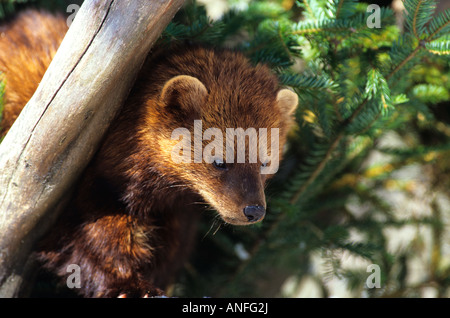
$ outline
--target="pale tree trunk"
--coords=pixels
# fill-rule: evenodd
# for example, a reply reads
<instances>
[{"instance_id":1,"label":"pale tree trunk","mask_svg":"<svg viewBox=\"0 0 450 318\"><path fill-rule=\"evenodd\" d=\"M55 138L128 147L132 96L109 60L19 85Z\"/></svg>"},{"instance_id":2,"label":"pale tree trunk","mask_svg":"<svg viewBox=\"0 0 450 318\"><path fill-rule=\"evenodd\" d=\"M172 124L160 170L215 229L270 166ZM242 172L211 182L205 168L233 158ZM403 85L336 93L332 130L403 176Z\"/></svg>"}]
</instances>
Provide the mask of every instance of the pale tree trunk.
<instances>
[{"instance_id":1,"label":"pale tree trunk","mask_svg":"<svg viewBox=\"0 0 450 318\"><path fill-rule=\"evenodd\" d=\"M0 297L14 297L19 295L20 289L27 276L27 263L33 245L57 216L58 205L91 159L112 119L128 94L140 68L151 47L185 0L85 0L39 87L0 145Z\"/></svg>"}]
</instances>

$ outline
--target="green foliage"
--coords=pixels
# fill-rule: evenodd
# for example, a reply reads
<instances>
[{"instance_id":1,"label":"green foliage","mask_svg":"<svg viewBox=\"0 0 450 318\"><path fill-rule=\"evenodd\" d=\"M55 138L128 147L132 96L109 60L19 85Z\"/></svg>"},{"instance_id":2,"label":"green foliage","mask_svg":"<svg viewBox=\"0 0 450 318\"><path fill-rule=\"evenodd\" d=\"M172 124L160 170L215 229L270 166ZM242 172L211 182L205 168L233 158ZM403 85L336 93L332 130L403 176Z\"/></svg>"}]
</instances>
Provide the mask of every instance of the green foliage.
<instances>
[{"instance_id":1,"label":"green foliage","mask_svg":"<svg viewBox=\"0 0 450 318\"><path fill-rule=\"evenodd\" d=\"M416 85L413 89L413 95L421 101L425 103L434 104L450 100L448 91L444 87L436 85L430 84L422 84Z\"/></svg>"},{"instance_id":2,"label":"green foliage","mask_svg":"<svg viewBox=\"0 0 450 318\"><path fill-rule=\"evenodd\" d=\"M308 265L318 251L322 260L323 295L327 295L327 279L345 279L350 290L370 296L393 295L416 295L418 288L405 286L407 273L411 270L408 261L416 251L412 248L396 253L388 249L391 238L386 235L386 229L402 229L409 226L429 226L433 230L442 221L433 215L400 217L395 207L380 194L393 188L402 193L409 193L414 182L397 180L395 174L417 163L422 167L443 159L448 151L450 133L447 121L437 120L434 114L437 110L433 107L449 100L448 28L449 11L434 16L435 1L406 1L405 32L399 32L391 9L381 8L380 15L382 28L367 27L367 4L342 0L300 0L288 11L278 1L251 1L243 11L229 11L221 20L210 23L212 37L205 41L239 48L256 63L267 63L278 74L282 85L290 86L299 94L300 104L297 114L298 127L291 136L290 147L282 167L268 189L269 213L261 225L243 228L220 226L214 232L206 221L199 251L177 287L176 294L203 296L271 296L282 294L280 284L288 276L304 277L309 275ZM342 258L343 254L358 258L363 264L375 263L381 266L383 290L371 290L365 287L366 269L343 268ZM405 137L411 147L387 149L377 146L391 132ZM376 150L391 159L384 163L370 163L370 156ZM433 279L442 283L439 293L448 292L448 281L440 273L433 273ZM432 129L433 139L429 145L425 144L423 129ZM189 25L177 24L181 31ZM439 167L447 172L448 166Z\"/></svg>"},{"instance_id":3,"label":"green foliage","mask_svg":"<svg viewBox=\"0 0 450 318\"><path fill-rule=\"evenodd\" d=\"M410 1L405 1L404 4L406 11L406 24L410 31L418 38L425 33L425 26L431 19L436 7L436 1L431 0L412 0Z\"/></svg>"},{"instance_id":4,"label":"green foliage","mask_svg":"<svg viewBox=\"0 0 450 318\"><path fill-rule=\"evenodd\" d=\"M11 13L14 9L14 0L8 0L0 3L0 18L4 18L7 14Z\"/></svg>"}]
</instances>

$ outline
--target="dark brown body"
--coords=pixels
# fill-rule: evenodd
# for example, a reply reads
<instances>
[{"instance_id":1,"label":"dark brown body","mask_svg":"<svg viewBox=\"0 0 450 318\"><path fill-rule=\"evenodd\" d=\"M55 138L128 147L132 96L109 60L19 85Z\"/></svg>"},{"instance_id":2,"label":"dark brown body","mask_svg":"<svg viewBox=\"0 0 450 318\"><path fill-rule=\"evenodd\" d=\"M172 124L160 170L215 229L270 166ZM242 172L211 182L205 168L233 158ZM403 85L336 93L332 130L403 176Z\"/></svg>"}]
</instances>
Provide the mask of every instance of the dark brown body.
<instances>
[{"instance_id":1,"label":"dark brown body","mask_svg":"<svg viewBox=\"0 0 450 318\"><path fill-rule=\"evenodd\" d=\"M150 56L119 116L113 123L101 147L79 182L72 200L58 222L39 246L38 257L45 267L67 278L67 265L76 264L81 267L81 295L89 297L141 296L157 294L173 281L176 272L186 259L192 246L197 220L207 203L217 210L225 221L234 224L249 224L242 211L246 206L255 205L265 208L264 185L269 176L260 174L261 163L229 165L226 172L215 169L211 164L201 163L176 164L171 160L170 152L174 144L170 134L175 128L184 127L192 130L194 119L201 119L205 128L217 127L223 130L228 127L275 127L280 129L280 150L284 144L292 113L298 103L295 95L287 90L280 91L275 76L264 66L253 67L241 54L226 50L213 50L197 46L190 47L184 46L157 51ZM0 70L4 70L7 84L4 127L6 132L36 88L66 30L64 19L29 11L2 29L5 35L0 40ZM30 22L41 20L30 30ZM37 63L29 63L30 54Z\"/></svg>"}]
</instances>

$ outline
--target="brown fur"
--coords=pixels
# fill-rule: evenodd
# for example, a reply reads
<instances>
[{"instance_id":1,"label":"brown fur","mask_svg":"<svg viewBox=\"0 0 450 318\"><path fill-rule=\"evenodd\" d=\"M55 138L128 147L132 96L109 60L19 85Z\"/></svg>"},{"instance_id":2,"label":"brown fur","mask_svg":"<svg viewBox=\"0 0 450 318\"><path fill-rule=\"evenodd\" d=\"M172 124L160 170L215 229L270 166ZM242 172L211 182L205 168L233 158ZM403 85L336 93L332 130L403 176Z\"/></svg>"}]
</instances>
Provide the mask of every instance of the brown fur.
<instances>
[{"instance_id":1,"label":"brown fur","mask_svg":"<svg viewBox=\"0 0 450 318\"><path fill-rule=\"evenodd\" d=\"M7 90L4 97L5 101L3 119L0 128L0 137L5 135L16 119L22 109L34 93L37 87L60 44L67 30L67 26L62 16L57 16L42 12L36 14L31 11L27 11L18 18L5 25L0 25L0 73L0 79L6 79Z\"/></svg>"},{"instance_id":2,"label":"brown fur","mask_svg":"<svg viewBox=\"0 0 450 318\"><path fill-rule=\"evenodd\" d=\"M260 163L231 164L225 173L206 163L174 163L169 156L176 141L170 139L174 128L185 127L192 131L194 119L202 119L203 130L215 126L225 132L225 128L280 128L280 151L284 144L297 101L296 96L284 90L280 94L277 80L267 67L260 65L255 67L240 53L227 50L215 50L197 46L178 46L151 54L119 116L112 124L98 152L82 177L72 201L58 223L42 243L38 254L45 267L66 278L66 269L69 264L78 264L81 268L82 287L79 293L88 297L115 297L123 293L133 296L158 293L173 281L174 274L186 258L192 244L196 221L203 207L197 203L209 203L226 222L234 224L250 224L242 212L246 205L265 206L264 187L267 176L260 174ZM48 31L59 24L46 14L27 13L7 27L7 39L24 52L11 64L14 54L10 49L0 51L0 68L6 68L8 110L5 114L5 128L9 127L36 87L61 37L61 33ZM28 22L41 19L42 23L35 34L28 28ZM21 58L28 54L37 55L29 58L38 60L39 69ZM52 47L46 51L42 46L26 45L27 41L35 41ZM0 49L9 44L0 39Z\"/></svg>"}]
</instances>

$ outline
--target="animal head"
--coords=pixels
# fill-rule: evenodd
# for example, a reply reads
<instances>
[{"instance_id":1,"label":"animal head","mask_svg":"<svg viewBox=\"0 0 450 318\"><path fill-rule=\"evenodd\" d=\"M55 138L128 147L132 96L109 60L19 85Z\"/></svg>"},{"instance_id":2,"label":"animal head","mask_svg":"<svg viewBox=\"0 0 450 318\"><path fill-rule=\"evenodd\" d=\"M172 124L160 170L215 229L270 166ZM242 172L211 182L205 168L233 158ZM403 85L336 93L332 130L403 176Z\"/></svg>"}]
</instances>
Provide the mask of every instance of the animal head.
<instances>
[{"instance_id":1,"label":"animal head","mask_svg":"<svg viewBox=\"0 0 450 318\"><path fill-rule=\"evenodd\" d=\"M202 72L194 71L172 77L163 84L156 107L159 114L149 125L157 126L162 131L158 135L158 152L163 156L165 175L175 176L184 184L197 193L218 212L225 222L237 225L246 225L260 221L264 218L266 207L264 189L266 182L278 169L282 151L298 100L297 94L287 89L280 89L275 76L264 66L253 66L241 55L230 52L210 59Z\"/></svg>"}]
</instances>

